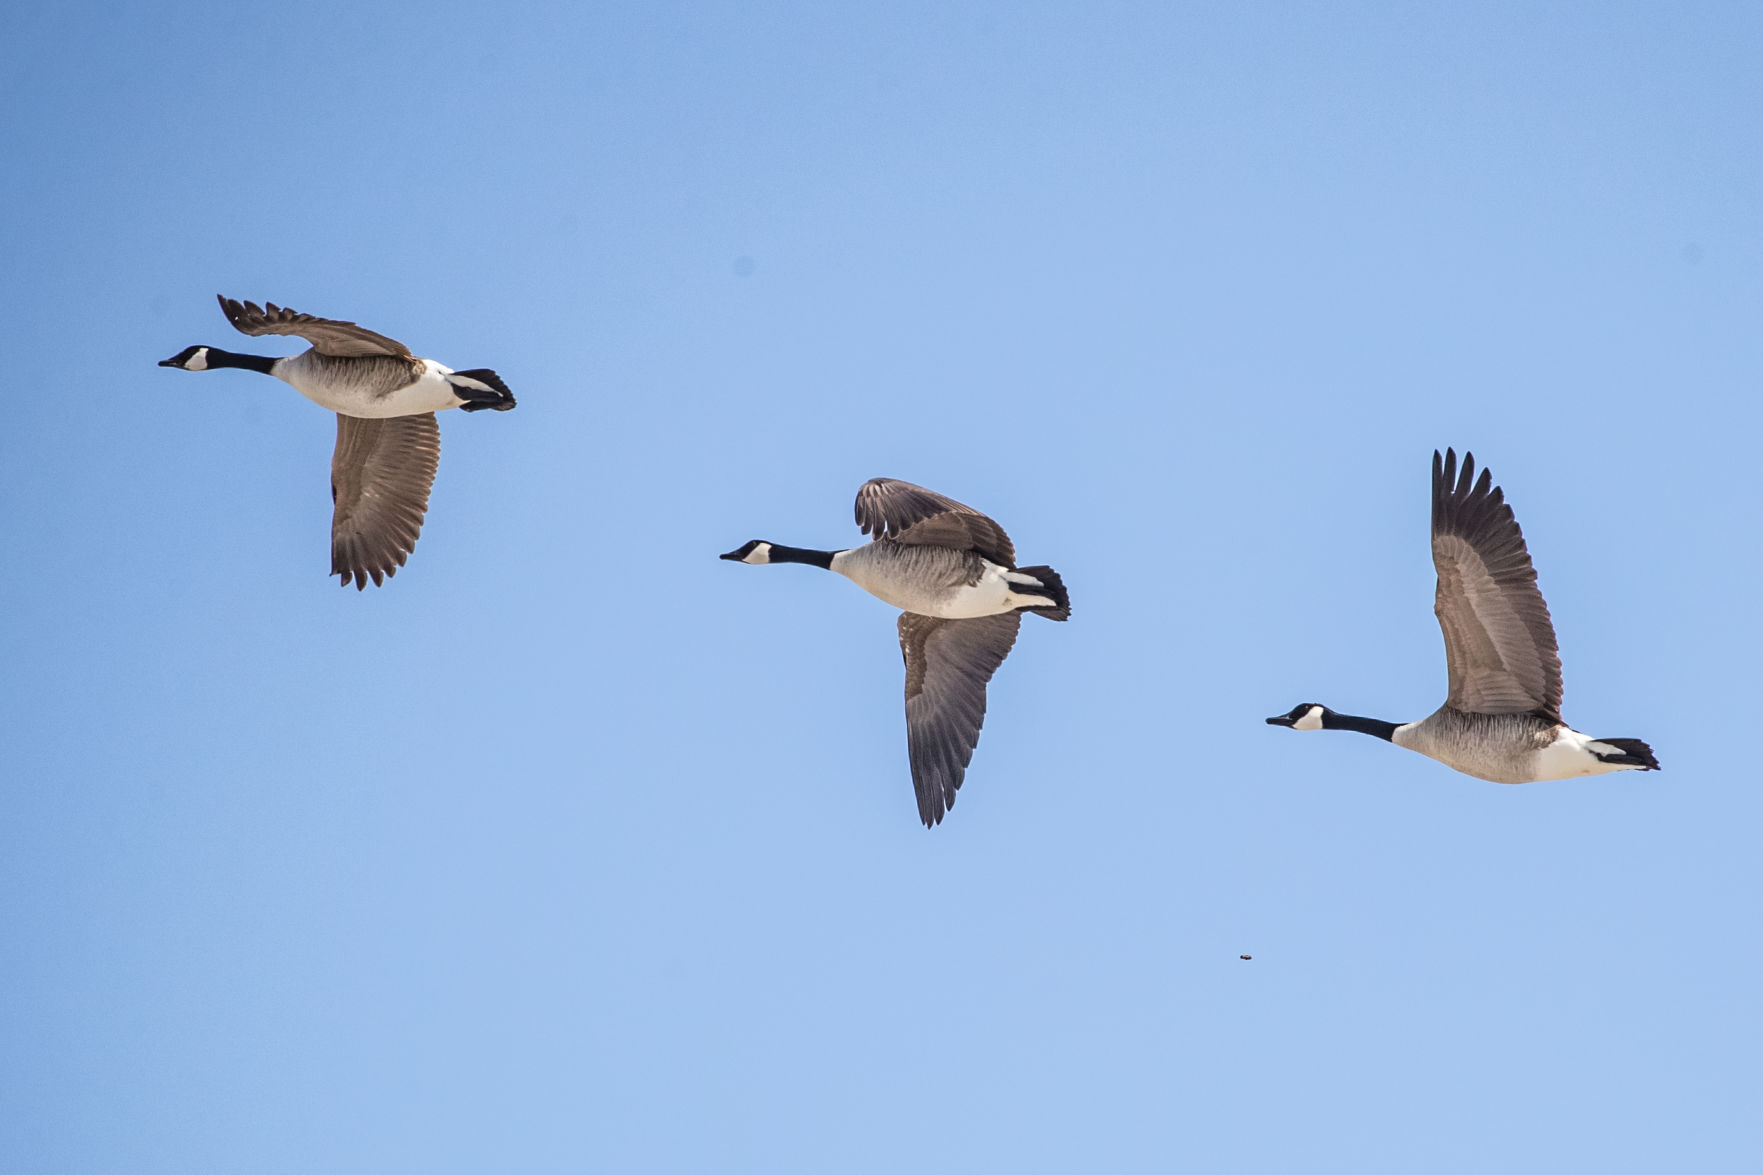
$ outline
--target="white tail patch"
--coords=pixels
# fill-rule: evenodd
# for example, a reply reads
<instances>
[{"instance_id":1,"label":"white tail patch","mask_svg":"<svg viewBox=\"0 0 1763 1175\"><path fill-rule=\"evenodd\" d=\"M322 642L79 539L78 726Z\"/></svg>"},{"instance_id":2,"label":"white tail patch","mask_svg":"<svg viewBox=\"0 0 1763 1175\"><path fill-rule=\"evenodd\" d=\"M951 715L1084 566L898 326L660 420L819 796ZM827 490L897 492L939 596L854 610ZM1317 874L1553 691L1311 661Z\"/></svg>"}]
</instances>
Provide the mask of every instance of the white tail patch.
<instances>
[{"instance_id":1,"label":"white tail patch","mask_svg":"<svg viewBox=\"0 0 1763 1175\"><path fill-rule=\"evenodd\" d=\"M1608 763L1598 759L1599 755L1623 756L1629 753L1620 748L1597 740L1565 726L1560 729L1552 744L1535 754L1533 781L1570 778L1636 769L1634 764Z\"/></svg>"},{"instance_id":2,"label":"white tail patch","mask_svg":"<svg viewBox=\"0 0 1763 1175\"><path fill-rule=\"evenodd\" d=\"M1013 607L1057 607L1057 600L1045 593L1046 585L1040 579L1022 572L1008 570L1003 572L1003 579L1009 587L1009 601ZM1037 591L1028 589L1042 589Z\"/></svg>"}]
</instances>

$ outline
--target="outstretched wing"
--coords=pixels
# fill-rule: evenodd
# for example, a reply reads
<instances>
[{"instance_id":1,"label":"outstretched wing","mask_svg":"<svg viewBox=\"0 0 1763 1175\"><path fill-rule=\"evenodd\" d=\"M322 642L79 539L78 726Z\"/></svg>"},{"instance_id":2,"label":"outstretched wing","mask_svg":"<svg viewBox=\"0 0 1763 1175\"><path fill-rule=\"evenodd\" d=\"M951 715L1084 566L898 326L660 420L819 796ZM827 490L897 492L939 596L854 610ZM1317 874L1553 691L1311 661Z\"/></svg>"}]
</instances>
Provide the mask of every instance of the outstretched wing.
<instances>
[{"instance_id":1,"label":"outstretched wing","mask_svg":"<svg viewBox=\"0 0 1763 1175\"><path fill-rule=\"evenodd\" d=\"M239 331L248 335L291 335L305 338L319 353L337 357L357 357L379 355L410 357L412 353L403 344L350 322L320 318L268 303L263 309L250 301L242 302L218 295L219 303L229 322Z\"/></svg>"},{"instance_id":2,"label":"outstretched wing","mask_svg":"<svg viewBox=\"0 0 1763 1175\"><path fill-rule=\"evenodd\" d=\"M1474 713L1503 714L1539 711L1557 719L1563 691L1556 636L1519 525L1487 469L1476 479L1473 455L1466 453L1459 477L1454 450L1448 450L1442 459L1435 450L1433 472L1432 545L1438 579L1435 608L1445 641L1449 678L1448 705Z\"/></svg>"},{"instance_id":3,"label":"outstretched wing","mask_svg":"<svg viewBox=\"0 0 1763 1175\"><path fill-rule=\"evenodd\" d=\"M948 620L904 612L899 619L899 634L906 667L906 710L909 757L921 819L927 827L937 824L953 804L976 745L985 716L987 684L1014 644L1022 618L1019 612L968 619Z\"/></svg>"},{"instance_id":4,"label":"outstretched wing","mask_svg":"<svg viewBox=\"0 0 1763 1175\"><path fill-rule=\"evenodd\" d=\"M865 483L858 492L855 505L855 519L862 533L889 538L907 545L928 545L975 551L985 558L1007 568L1014 568L1014 548L1005 530L988 517L957 501L907 482L878 477Z\"/></svg>"},{"instance_id":5,"label":"outstretched wing","mask_svg":"<svg viewBox=\"0 0 1763 1175\"><path fill-rule=\"evenodd\" d=\"M419 536L438 463L440 438L434 413L375 419L338 416L338 434L332 469L333 517L333 571L345 587L352 581L362 590L370 577L377 586L404 564Z\"/></svg>"}]
</instances>

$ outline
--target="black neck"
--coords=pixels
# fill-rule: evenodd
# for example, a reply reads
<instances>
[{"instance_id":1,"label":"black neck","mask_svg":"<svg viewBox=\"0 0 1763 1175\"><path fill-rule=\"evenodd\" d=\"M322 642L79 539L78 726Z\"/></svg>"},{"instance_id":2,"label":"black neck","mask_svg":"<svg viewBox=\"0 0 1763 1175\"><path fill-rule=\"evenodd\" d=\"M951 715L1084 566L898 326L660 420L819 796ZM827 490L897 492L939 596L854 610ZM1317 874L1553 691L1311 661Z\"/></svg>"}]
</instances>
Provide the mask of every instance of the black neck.
<instances>
[{"instance_id":1,"label":"black neck","mask_svg":"<svg viewBox=\"0 0 1763 1175\"><path fill-rule=\"evenodd\" d=\"M268 374L277 360L275 358L230 352L209 346L206 357L208 368L241 368Z\"/></svg>"},{"instance_id":2,"label":"black neck","mask_svg":"<svg viewBox=\"0 0 1763 1175\"><path fill-rule=\"evenodd\" d=\"M1374 736L1388 741L1399 724L1372 718L1336 713L1331 711L1323 715L1322 722L1324 729L1337 729L1354 731Z\"/></svg>"},{"instance_id":3,"label":"black neck","mask_svg":"<svg viewBox=\"0 0 1763 1175\"><path fill-rule=\"evenodd\" d=\"M769 561L773 563L797 563L808 564L829 570L834 552L790 547L773 543L770 547L768 554Z\"/></svg>"}]
</instances>

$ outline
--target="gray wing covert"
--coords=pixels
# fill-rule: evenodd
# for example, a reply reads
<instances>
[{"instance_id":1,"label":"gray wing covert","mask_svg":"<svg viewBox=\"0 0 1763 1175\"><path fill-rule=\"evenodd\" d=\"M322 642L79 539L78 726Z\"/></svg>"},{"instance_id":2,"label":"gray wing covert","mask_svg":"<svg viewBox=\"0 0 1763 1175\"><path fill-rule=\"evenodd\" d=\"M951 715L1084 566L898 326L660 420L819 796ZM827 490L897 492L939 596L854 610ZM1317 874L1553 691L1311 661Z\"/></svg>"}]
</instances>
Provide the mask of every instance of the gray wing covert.
<instances>
[{"instance_id":1,"label":"gray wing covert","mask_svg":"<svg viewBox=\"0 0 1763 1175\"><path fill-rule=\"evenodd\" d=\"M855 505L855 519L862 533L911 545L943 546L958 550L973 550L993 562L1008 568L1015 568L1013 544L1002 528L987 516L959 502L913 484L889 478L876 478L865 483L858 492Z\"/></svg>"},{"instance_id":2,"label":"gray wing covert","mask_svg":"<svg viewBox=\"0 0 1763 1175\"><path fill-rule=\"evenodd\" d=\"M303 338L322 354L338 357L357 357L379 355L411 357L409 349L401 343L347 321L323 319L269 303L261 308L249 301L243 302L218 296L219 303L230 324L242 333L253 336L270 335L291 335Z\"/></svg>"},{"instance_id":3,"label":"gray wing covert","mask_svg":"<svg viewBox=\"0 0 1763 1175\"><path fill-rule=\"evenodd\" d=\"M438 463L440 443L438 424L433 413L375 419L338 416L338 434L332 469L333 519L333 574L342 575L342 584L364 588L370 577L377 586L404 564L419 537Z\"/></svg>"},{"instance_id":4,"label":"gray wing covert","mask_svg":"<svg viewBox=\"0 0 1763 1175\"><path fill-rule=\"evenodd\" d=\"M1562 695L1561 669L1555 632L1518 523L1500 488L1492 484L1491 473L1484 469L1477 480L1473 456L1466 453L1459 476L1453 449L1442 457L1435 451L1433 473L1432 544L1438 580L1434 607L1445 641L1449 678L1448 705L1473 713L1502 714L1538 711L1558 719Z\"/></svg>"},{"instance_id":5,"label":"gray wing covert","mask_svg":"<svg viewBox=\"0 0 1763 1175\"><path fill-rule=\"evenodd\" d=\"M974 751L985 716L987 684L1015 644L1022 614L1014 612L980 618L947 620L906 612L899 617L899 633L906 670L906 710L909 757L921 820L928 827L937 824L952 805Z\"/></svg>"}]
</instances>

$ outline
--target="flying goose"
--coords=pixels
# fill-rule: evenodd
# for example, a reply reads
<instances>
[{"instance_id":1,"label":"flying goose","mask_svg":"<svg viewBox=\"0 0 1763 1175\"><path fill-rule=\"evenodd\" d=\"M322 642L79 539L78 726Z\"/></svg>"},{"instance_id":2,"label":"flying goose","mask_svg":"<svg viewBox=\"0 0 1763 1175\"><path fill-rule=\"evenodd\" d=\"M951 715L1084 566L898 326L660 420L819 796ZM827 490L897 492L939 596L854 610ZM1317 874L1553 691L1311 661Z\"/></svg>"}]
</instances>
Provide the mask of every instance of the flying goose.
<instances>
[{"instance_id":1,"label":"flying goose","mask_svg":"<svg viewBox=\"0 0 1763 1175\"><path fill-rule=\"evenodd\" d=\"M947 497L903 481L878 477L861 486L854 514L861 533L876 536L864 546L838 551L802 549L755 539L719 558L752 564L803 563L837 572L892 606L903 609L897 625L905 664L908 749L921 820L927 828L939 823L954 802L984 722L986 685L1014 645L1023 611L1061 622L1069 618L1069 599L1059 576L1049 566L1016 567L1012 542L1000 526L985 515Z\"/></svg>"},{"instance_id":2,"label":"flying goose","mask_svg":"<svg viewBox=\"0 0 1763 1175\"><path fill-rule=\"evenodd\" d=\"M1306 703L1265 722L1298 730L1341 729L1370 734L1431 757L1463 773L1495 782L1515 784L1601 774L1621 770L1657 770L1660 764L1645 741L1627 738L1594 738L1569 728L1559 716L1562 684L1556 637L1519 525L1487 469L1476 479L1473 455L1466 452L1459 477L1454 449L1433 457L1432 544L1437 577L1435 609L1445 640L1449 685L1447 701L1427 719L1404 724L1337 713L1320 704Z\"/></svg>"},{"instance_id":3,"label":"flying goose","mask_svg":"<svg viewBox=\"0 0 1763 1175\"><path fill-rule=\"evenodd\" d=\"M439 432L434 413L449 408L511 410L515 397L492 369L455 371L432 360L416 357L401 343L347 321L318 318L269 303L265 307L220 296L219 303L230 324L246 335L297 335L311 344L310 349L290 357L277 358L229 352L212 346L191 346L158 365L194 371L236 367L275 376L339 417L332 469L333 522L332 573L364 590L369 577L378 586L404 564L419 536L439 458Z\"/></svg>"}]
</instances>

